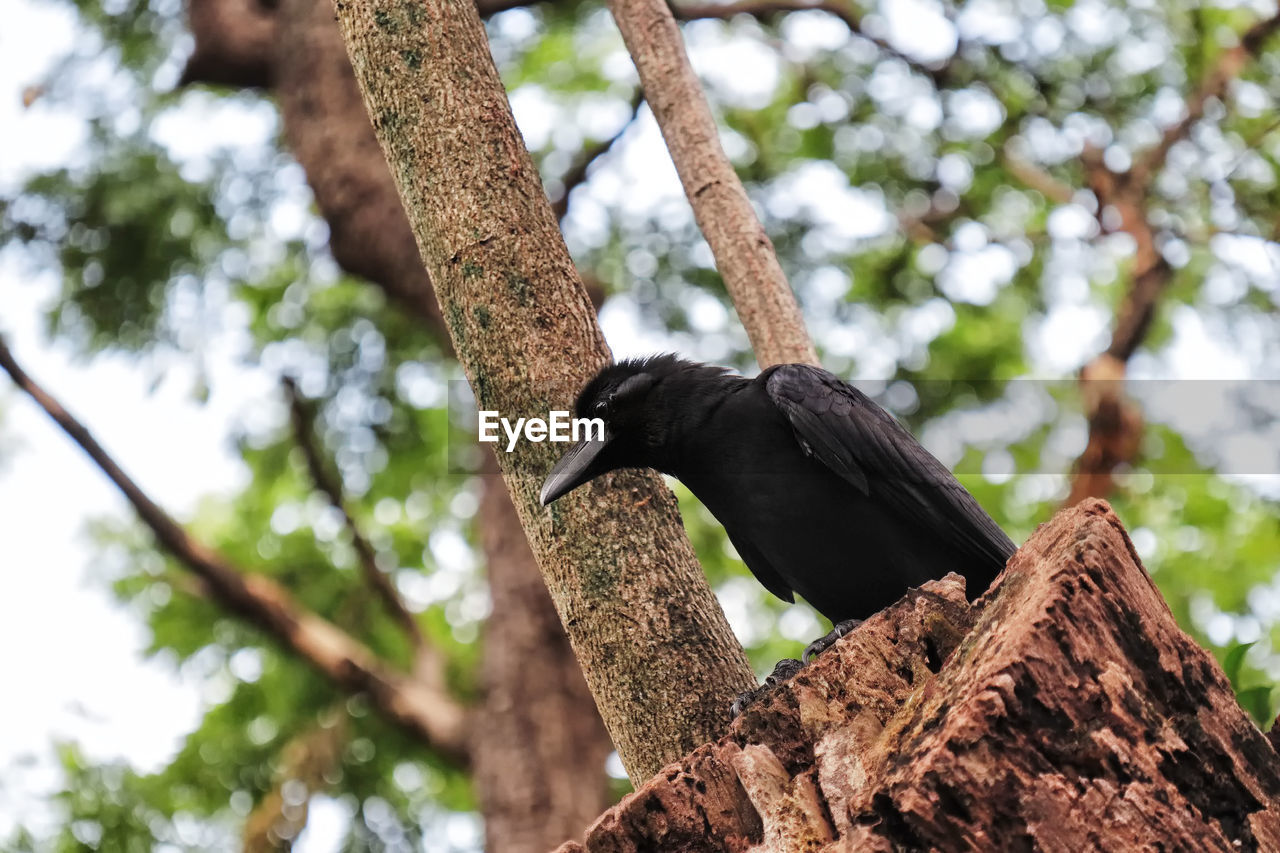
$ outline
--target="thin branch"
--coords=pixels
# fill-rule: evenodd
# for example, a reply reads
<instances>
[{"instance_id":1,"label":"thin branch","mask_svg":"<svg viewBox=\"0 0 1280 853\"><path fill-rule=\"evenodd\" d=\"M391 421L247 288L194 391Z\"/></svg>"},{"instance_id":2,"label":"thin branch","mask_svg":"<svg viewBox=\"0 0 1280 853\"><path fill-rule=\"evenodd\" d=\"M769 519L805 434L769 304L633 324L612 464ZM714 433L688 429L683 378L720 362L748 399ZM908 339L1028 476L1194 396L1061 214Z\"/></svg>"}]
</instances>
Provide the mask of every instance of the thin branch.
<instances>
[{"instance_id":1,"label":"thin branch","mask_svg":"<svg viewBox=\"0 0 1280 853\"><path fill-rule=\"evenodd\" d=\"M22 369L0 336L0 367L75 441L121 491L164 548L203 582L213 600L290 648L344 691L366 693L376 709L442 754L463 765L467 760L467 713L451 697L390 668L376 654L337 627L297 602L286 589L265 576L238 571L219 554L193 538L131 479L84 426Z\"/></svg>"},{"instance_id":2,"label":"thin branch","mask_svg":"<svg viewBox=\"0 0 1280 853\"><path fill-rule=\"evenodd\" d=\"M1202 118L1208 101L1222 97L1230 84L1240 73L1248 62L1258 55L1264 43L1280 29L1280 12L1271 17L1258 21L1242 35L1238 44L1220 54L1214 67L1186 101L1186 116L1178 123L1166 129L1159 143L1147 152L1130 170L1130 179L1135 186L1146 188L1152 176L1163 167L1172 148L1177 142L1187 138L1195 124Z\"/></svg>"},{"instance_id":3,"label":"thin branch","mask_svg":"<svg viewBox=\"0 0 1280 853\"><path fill-rule=\"evenodd\" d=\"M1035 190L1049 200L1061 204L1071 203L1075 196L1076 189L1033 164L1010 152L1007 147L1001 150L1001 161L1010 175L1030 189Z\"/></svg>"},{"instance_id":4,"label":"thin branch","mask_svg":"<svg viewBox=\"0 0 1280 853\"><path fill-rule=\"evenodd\" d=\"M1119 214L1122 229L1130 234L1137 243L1132 284L1118 312L1107 354L1126 363L1145 338L1159 300L1172 277L1172 270L1159 252L1153 230L1146 216L1146 207L1153 177L1166 162L1168 153L1175 143L1188 135L1192 126L1202 117L1207 100L1220 96L1267 39L1280 30L1280 13L1257 23L1242 36L1240 44L1224 52L1200 86L1187 99L1187 118L1165 131L1159 144L1145 154L1126 175L1115 174L1107 168L1096 150L1087 150L1083 159L1091 187L1098 198L1099 209L1109 205Z\"/></svg>"},{"instance_id":5,"label":"thin branch","mask_svg":"<svg viewBox=\"0 0 1280 853\"><path fill-rule=\"evenodd\" d=\"M717 265L762 367L785 362L817 363L816 353L792 290L742 184L719 141L719 133L706 98L686 52L681 33L670 8L661 0L611 0L609 6L637 69L646 98L662 132L698 224L711 249Z\"/></svg>"},{"instance_id":6,"label":"thin branch","mask_svg":"<svg viewBox=\"0 0 1280 853\"><path fill-rule=\"evenodd\" d=\"M309 474L315 486L339 513L350 534L364 581L376 595L388 613L406 633L413 645L414 673L432 687L441 690L446 689L445 660L436 648L428 643L414 614L409 610L391 580L377 565L375 549L347 507L341 484L322 457L315 439L312 416L293 379L283 376L281 383L289 400L295 442L303 452Z\"/></svg>"},{"instance_id":7,"label":"thin branch","mask_svg":"<svg viewBox=\"0 0 1280 853\"><path fill-rule=\"evenodd\" d=\"M242 853L275 853L289 849L307 824L311 797L328 789L334 772L341 764L342 753L350 736L347 712L339 705L326 712L333 722L318 722L291 738L277 754L278 766L271 785L244 821ZM286 787L292 783L301 783L304 793L304 799L300 803L286 796Z\"/></svg>"},{"instance_id":8,"label":"thin branch","mask_svg":"<svg viewBox=\"0 0 1280 853\"><path fill-rule=\"evenodd\" d=\"M607 154L636 121L644 100L642 91L638 89L633 96L631 104L631 117L610 137L585 147L561 180L563 188L562 193L558 199L552 203L552 208L557 220L563 220L568 210L570 193L587 180L589 170L598 159Z\"/></svg>"},{"instance_id":9,"label":"thin branch","mask_svg":"<svg viewBox=\"0 0 1280 853\"><path fill-rule=\"evenodd\" d=\"M1113 491L1115 469L1132 461L1139 450L1143 424L1139 409L1123 392L1128 360L1144 340L1153 319L1160 298L1172 279L1173 269L1159 252L1152 227L1146 215L1146 186L1135 192L1129 175L1118 175L1106 167L1098 150L1088 147L1081 156L1088 184L1097 199L1099 215L1108 206L1120 216L1120 228L1134 238L1136 248L1130 272L1131 284L1116 312L1109 348L1090 361L1080 372L1079 383L1089 429L1086 447L1074 466L1067 506L1090 497L1105 498Z\"/></svg>"}]
</instances>

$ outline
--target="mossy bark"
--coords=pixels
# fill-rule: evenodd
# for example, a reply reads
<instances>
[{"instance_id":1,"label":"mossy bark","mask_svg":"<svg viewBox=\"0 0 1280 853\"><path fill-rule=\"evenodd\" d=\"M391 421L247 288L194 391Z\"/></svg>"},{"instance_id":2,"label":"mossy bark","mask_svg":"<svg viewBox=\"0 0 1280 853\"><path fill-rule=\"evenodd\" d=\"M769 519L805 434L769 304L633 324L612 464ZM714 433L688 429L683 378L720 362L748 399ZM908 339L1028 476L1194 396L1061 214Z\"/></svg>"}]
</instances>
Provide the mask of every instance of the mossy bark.
<instances>
[{"instance_id":1,"label":"mossy bark","mask_svg":"<svg viewBox=\"0 0 1280 853\"><path fill-rule=\"evenodd\" d=\"M582 382L609 359L608 351L543 189L516 127L474 5L458 0L337 0L338 17L374 127L389 162L454 345L481 407L510 418L537 416L568 407ZM723 730L732 695L753 685L751 670L700 570L681 525L674 498L655 475L626 471L603 477L545 510L538 502L539 481L563 449L550 443L523 443L499 456L502 473L596 702L628 772L637 781Z\"/></svg>"}]
</instances>

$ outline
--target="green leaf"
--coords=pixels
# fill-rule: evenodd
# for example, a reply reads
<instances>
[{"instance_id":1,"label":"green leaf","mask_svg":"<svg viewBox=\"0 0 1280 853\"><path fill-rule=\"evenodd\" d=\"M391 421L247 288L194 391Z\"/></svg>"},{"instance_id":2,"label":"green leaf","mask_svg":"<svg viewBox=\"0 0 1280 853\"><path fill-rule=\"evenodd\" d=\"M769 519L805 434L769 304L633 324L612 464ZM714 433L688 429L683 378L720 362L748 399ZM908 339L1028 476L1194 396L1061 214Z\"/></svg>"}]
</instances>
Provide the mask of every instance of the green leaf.
<instances>
[{"instance_id":1,"label":"green leaf","mask_svg":"<svg viewBox=\"0 0 1280 853\"><path fill-rule=\"evenodd\" d=\"M1229 649L1223 661L1223 669L1234 689L1240 692L1240 679L1241 671L1246 653L1256 644L1251 642L1243 644L1236 644Z\"/></svg>"},{"instance_id":2,"label":"green leaf","mask_svg":"<svg viewBox=\"0 0 1280 853\"><path fill-rule=\"evenodd\" d=\"M1238 692L1237 696L1239 703L1253 718L1260 727L1269 725L1274 721L1276 713L1274 709L1273 696L1276 687L1263 685L1251 688Z\"/></svg>"}]
</instances>

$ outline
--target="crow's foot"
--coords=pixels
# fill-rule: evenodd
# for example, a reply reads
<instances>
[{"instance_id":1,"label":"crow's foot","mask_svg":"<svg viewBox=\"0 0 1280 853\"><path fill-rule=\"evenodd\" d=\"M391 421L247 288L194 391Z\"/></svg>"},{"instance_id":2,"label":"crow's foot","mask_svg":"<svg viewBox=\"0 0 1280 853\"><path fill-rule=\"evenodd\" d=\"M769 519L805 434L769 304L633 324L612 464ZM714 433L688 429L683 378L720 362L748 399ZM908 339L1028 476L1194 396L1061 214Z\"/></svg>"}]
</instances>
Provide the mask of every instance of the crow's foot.
<instances>
[{"instance_id":1,"label":"crow's foot","mask_svg":"<svg viewBox=\"0 0 1280 853\"><path fill-rule=\"evenodd\" d=\"M849 619L836 624L828 634L810 643L805 649L802 656L803 662L807 664L812 658L822 653L844 636L862 624L862 619Z\"/></svg>"},{"instance_id":2,"label":"crow's foot","mask_svg":"<svg viewBox=\"0 0 1280 853\"><path fill-rule=\"evenodd\" d=\"M805 666L801 661L793 659L783 659L776 664L774 669L759 687L744 692L735 699L730 708L731 718L737 718L746 708L781 684L794 676Z\"/></svg>"}]
</instances>

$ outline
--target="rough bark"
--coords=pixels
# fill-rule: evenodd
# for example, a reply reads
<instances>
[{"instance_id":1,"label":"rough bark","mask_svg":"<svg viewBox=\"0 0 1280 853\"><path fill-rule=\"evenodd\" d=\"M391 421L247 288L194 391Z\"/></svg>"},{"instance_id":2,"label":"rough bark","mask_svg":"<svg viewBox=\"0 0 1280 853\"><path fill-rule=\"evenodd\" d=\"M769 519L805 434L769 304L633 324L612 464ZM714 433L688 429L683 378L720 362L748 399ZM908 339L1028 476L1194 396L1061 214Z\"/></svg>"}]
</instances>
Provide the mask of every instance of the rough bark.
<instances>
[{"instance_id":1,"label":"rough bark","mask_svg":"<svg viewBox=\"0 0 1280 853\"><path fill-rule=\"evenodd\" d=\"M584 844L589 851L785 851L1150 850L1223 851L1280 849L1280 757L1236 703L1231 687L1213 658L1179 630L1109 506L1095 499L1062 512L1022 547L992 590L974 606L967 603L958 576L932 583L872 618L735 723L729 735L673 764L595 822Z\"/></svg>"},{"instance_id":2,"label":"rough bark","mask_svg":"<svg viewBox=\"0 0 1280 853\"><path fill-rule=\"evenodd\" d=\"M492 612L485 629L485 652L482 667L485 701L478 711L471 749L476 788L485 817L486 850L513 853L541 853L565 838L581 838L586 827L609 803L604 763L612 747L530 550L491 453L488 460L479 515L492 597Z\"/></svg>"},{"instance_id":3,"label":"rough bark","mask_svg":"<svg viewBox=\"0 0 1280 853\"><path fill-rule=\"evenodd\" d=\"M609 360L609 353L512 115L475 8L457 0L338 0L338 16L362 92L441 303L454 348L482 408L500 410L505 417L536 416L567 405L587 378ZM629 471L606 476L545 510L538 502L538 486L560 450L549 443L525 443L499 459L503 475L596 702L628 772L637 780L724 729L730 697L753 684L751 670L700 570L681 525L674 498L655 475Z\"/></svg>"},{"instance_id":4,"label":"rough bark","mask_svg":"<svg viewBox=\"0 0 1280 853\"><path fill-rule=\"evenodd\" d=\"M803 317L769 240L722 146L707 100L686 54L681 34L669 6L662 0L611 0L610 8L638 72L644 93L662 132L698 224L709 245L761 367L788 362L819 363Z\"/></svg>"}]
</instances>

